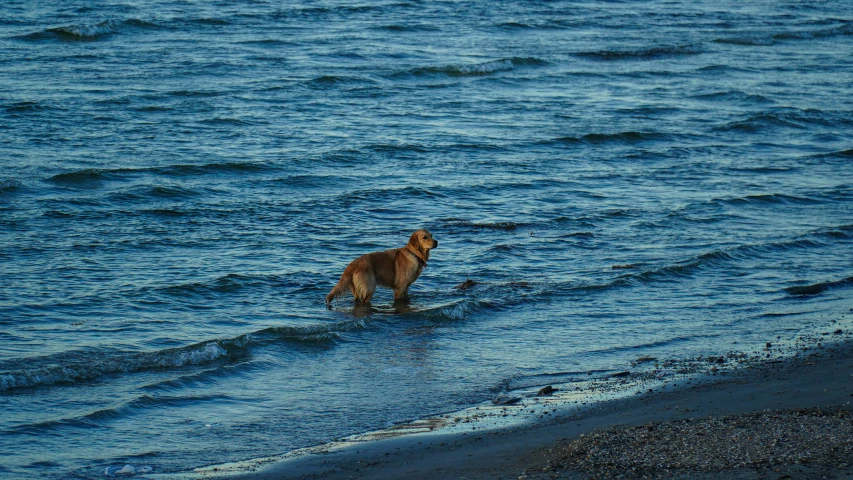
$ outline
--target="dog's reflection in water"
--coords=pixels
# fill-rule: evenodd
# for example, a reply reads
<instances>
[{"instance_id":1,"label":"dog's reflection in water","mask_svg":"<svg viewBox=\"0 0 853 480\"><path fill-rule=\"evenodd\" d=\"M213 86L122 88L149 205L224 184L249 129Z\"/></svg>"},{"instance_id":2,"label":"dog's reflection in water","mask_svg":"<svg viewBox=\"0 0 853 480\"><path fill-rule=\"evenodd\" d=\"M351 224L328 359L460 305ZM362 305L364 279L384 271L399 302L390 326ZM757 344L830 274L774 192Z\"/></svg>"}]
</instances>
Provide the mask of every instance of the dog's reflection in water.
<instances>
[{"instance_id":1,"label":"dog's reflection in water","mask_svg":"<svg viewBox=\"0 0 853 480\"><path fill-rule=\"evenodd\" d=\"M394 301L390 309L384 308L378 308L374 307L370 304L360 303L355 303L352 309L352 315L357 318L366 317L375 314L403 314L417 311L417 309L410 306L408 299Z\"/></svg>"}]
</instances>

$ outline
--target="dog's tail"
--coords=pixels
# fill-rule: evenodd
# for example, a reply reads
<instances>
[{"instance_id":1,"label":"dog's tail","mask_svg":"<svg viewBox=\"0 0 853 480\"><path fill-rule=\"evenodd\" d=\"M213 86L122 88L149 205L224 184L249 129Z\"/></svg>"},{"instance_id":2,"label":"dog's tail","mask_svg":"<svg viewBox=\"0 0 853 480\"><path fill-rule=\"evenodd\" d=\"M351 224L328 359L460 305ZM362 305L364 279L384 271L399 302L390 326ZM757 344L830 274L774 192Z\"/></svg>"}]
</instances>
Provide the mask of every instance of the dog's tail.
<instances>
[{"instance_id":1,"label":"dog's tail","mask_svg":"<svg viewBox=\"0 0 853 480\"><path fill-rule=\"evenodd\" d=\"M348 282L346 282L344 277L342 276L338 283L330 292L326 297L326 304L330 304L333 299L343 294L348 286Z\"/></svg>"}]
</instances>

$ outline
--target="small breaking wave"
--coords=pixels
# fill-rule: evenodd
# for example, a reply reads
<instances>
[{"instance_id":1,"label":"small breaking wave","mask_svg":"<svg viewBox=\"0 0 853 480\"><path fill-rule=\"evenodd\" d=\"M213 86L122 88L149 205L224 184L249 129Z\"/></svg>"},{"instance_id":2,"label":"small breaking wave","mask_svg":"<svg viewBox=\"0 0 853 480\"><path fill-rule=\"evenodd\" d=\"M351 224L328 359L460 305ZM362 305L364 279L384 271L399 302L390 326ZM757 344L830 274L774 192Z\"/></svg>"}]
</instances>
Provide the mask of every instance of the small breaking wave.
<instances>
[{"instance_id":1,"label":"small breaking wave","mask_svg":"<svg viewBox=\"0 0 853 480\"><path fill-rule=\"evenodd\" d=\"M805 296L816 295L833 288L853 286L853 277L848 277L841 280L824 282L802 286L794 286L785 288L785 291L789 294L799 296Z\"/></svg>"},{"instance_id":2,"label":"small breaking wave","mask_svg":"<svg viewBox=\"0 0 853 480\"><path fill-rule=\"evenodd\" d=\"M509 221L497 222L474 222L466 219L450 218L436 220L441 223L442 228L454 230L454 226L456 229L475 230L495 230L512 231L527 224Z\"/></svg>"},{"instance_id":3,"label":"small breaking wave","mask_svg":"<svg viewBox=\"0 0 853 480\"><path fill-rule=\"evenodd\" d=\"M129 20L108 20L93 24L73 25L52 28L18 37L15 38L26 40L39 40L56 39L68 41L92 41L99 40L120 32L123 27L151 28L155 26L154 24L136 19Z\"/></svg>"},{"instance_id":4,"label":"small breaking wave","mask_svg":"<svg viewBox=\"0 0 853 480\"><path fill-rule=\"evenodd\" d=\"M488 304L482 300L466 299L451 304L433 308L418 310L414 313L433 322L457 322L467 319L472 314L478 311Z\"/></svg>"},{"instance_id":5,"label":"small breaking wave","mask_svg":"<svg viewBox=\"0 0 853 480\"><path fill-rule=\"evenodd\" d=\"M373 83L372 81L364 77L331 75L323 75L304 82L309 87L318 89L322 89L350 85L365 85Z\"/></svg>"},{"instance_id":6,"label":"small breaking wave","mask_svg":"<svg viewBox=\"0 0 853 480\"><path fill-rule=\"evenodd\" d=\"M333 202L337 205L351 205L367 201L375 201L383 199L389 199L397 200L401 198L406 198L410 199L417 198L435 199L444 197L445 195L434 190L419 187L409 186L404 187L392 188L383 188L351 191L336 197Z\"/></svg>"},{"instance_id":7,"label":"small breaking wave","mask_svg":"<svg viewBox=\"0 0 853 480\"><path fill-rule=\"evenodd\" d=\"M794 31L790 31L766 34L754 34L731 37L726 37L713 40L714 43L748 46L771 46L782 40L800 40L817 39L836 36L853 35L853 22L849 22L830 28Z\"/></svg>"},{"instance_id":8,"label":"small breaking wave","mask_svg":"<svg viewBox=\"0 0 853 480\"><path fill-rule=\"evenodd\" d=\"M779 40L797 40L823 38L836 36L853 35L853 22L847 22L838 26L825 29L809 30L784 32L773 35L773 38Z\"/></svg>"},{"instance_id":9,"label":"small breaking wave","mask_svg":"<svg viewBox=\"0 0 853 480\"><path fill-rule=\"evenodd\" d=\"M683 45L660 47L656 47L632 50L606 50L583 52L579 52L574 55L579 57L600 60L649 60L659 58L665 58L674 56L691 55L695 55L704 53L704 48L700 45L694 43L689 45Z\"/></svg>"},{"instance_id":10,"label":"small breaking wave","mask_svg":"<svg viewBox=\"0 0 853 480\"><path fill-rule=\"evenodd\" d=\"M849 150L844 150L832 152L809 155L809 157L816 158L838 158L847 159L853 157L853 149L847 149Z\"/></svg>"},{"instance_id":11,"label":"small breaking wave","mask_svg":"<svg viewBox=\"0 0 853 480\"><path fill-rule=\"evenodd\" d=\"M7 431L12 433L39 435L56 428L71 427L91 428L95 424L114 419L126 417L134 412L150 409L158 409L166 407L178 407L194 405L204 402L221 401L227 401L231 399L228 395L218 394L211 394L198 396L185 396L187 397L160 395L156 396L148 395L142 395L118 406L96 410L86 414L74 417L51 420L35 423L16 425Z\"/></svg>"},{"instance_id":12,"label":"small breaking wave","mask_svg":"<svg viewBox=\"0 0 853 480\"><path fill-rule=\"evenodd\" d=\"M230 274L216 278L208 282L196 282L159 288L155 290L171 295L181 297L189 294L196 295L219 294L236 292L244 288L264 286L284 286L290 284L281 277L276 275L251 275Z\"/></svg>"},{"instance_id":13,"label":"small breaking wave","mask_svg":"<svg viewBox=\"0 0 853 480\"><path fill-rule=\"evenodd\" d=\"M419 76L441 74L451 76L485 76L500 72L513 70L520 67L541 66L548 65L548 62L537 58L526 58L514 57L482 63L472 64L451 65L436 67L430 67L415 69L411 73Z\"/></svg>"},{"instance_id":14,"label":"small breaking wave","mask_svg":"<svg viewBox=\"0 0 853 480\"><path fill-rule=\"evenodd\" d=\"M0 392L19 388L69 384L93 380L108 374L139 372L148 370L178 368L188 366L208 364L213 362L233 360L246 354L245 348L250 339L247 335L235 338L223 340L212 340L188 346L168 349L152 352L122 352L110 351L72 352L34 359L27 359L27 368L0 372Z\"/></svg>"},{"instance_id":15,"label":"small breaking wave","mask_svg":"<svg viewBox=\"0 0 853 480\"><path fill-rule=\"evenodd\" d=\"M230 364L249 356L252 348L286 342L306 345L333 344L341 339L342 334L364 330L370 318L357 318L339 322L312 324L301 326L282 326L270 327L233 338L212 340L186 346L150 352L131 352L111 350L99 350L68 352L49 356L0 363L0 393L23 388L59 385L72 385L95 380L106 375L133 373L153 370L176 369L192 366ZM15 368L22 363L26 363L23 368Z\"/></svg>"},{"instance_id":16,"label":"small breaking wave","mask_svg":"<svg viewBox=\"0 0 853 480\"><path fill-rule=\"evenodd\" d=\"M441 29L434 25L423 23L425 24L405 24L407 25L396 24L386 25L375 27L375 29L393 32L411 32L434 31L438 31Z\"/></svg>"},{"instance_id":17,"label":"small breaking wave","mask_svg":"<svg viewBox=\"0 0 853 480\"><path fill-rule=\"evenodd\" d=\"M95 182L105 180L109 174L117 170L109 170L89 168L55 175L49 178L48 181L55 183L66 184L79 184Z\"/></svg>"},{"instance_id":18,"label":"small breaking wave","mask_svg":"<svg viewBox=\"0 0 853 480\"><path fill-rule=\"evenodd\" d=\"M645 132L628 131L609 134L594 133L585 135L581 137L560 137L553 140L556 142L570 144L578 143L589 144L624 143L630 144L648 141L670 140L672 135L660 132Z\"/></svg>"},{"instance_id":19,"label":"small breaking wave","mask_svg":"<svg viewBox=\"0 0 853 480\"><path fill-rule=\"evenodd\" d=\"M755 94L750 94L737 90L729 90L731 91L714 92L716 93L697 95L692 98L709 101L717 101L736 102L746 104L763 104L774 103L773 101L761 95Z\"/></svg>"},{"instance_id":20,"label":"small breaking wave","mask_svg":"<svg viewBox=\"0 0 853 480\"><path fill-rule=\"evenodd\" d=\"M41 112L59 109L57 107L34 101L22 101L20 102L16 102L4 105L3 107L6 112L13 113L20 113Z\"/></svg>"},{"instance_id":21,"label":"small breaking wave","mask_svg":"<svg viewBox=\"0 0 853 480\"><path fill-rule=\"evenodd\" d=\"M4 193L13 191L18 189L23 185L20 181L13 179L0 179L0 193Z\"/></svg>"},{"instance_id":22,"label":"small breaking wave","mask_svg":"<svg viewBox=\"0 0 853 480\"><path fill-rule=\"evenodd\" d=\"M808 205L822 203L818 200L807 197L773 193L775 194L766 194L750 195L742 197L737 197L725 199L715 199L711 202L731 205L756 205L779 204L793 204Z\"/></svg>"},{"instance_id":23,"label":"small breaking wave","mask_svg":"<svg viewBox=\"0 0 853 480\"><path fill-rule=\"evenodd\" d=\"M772 46L775 42L773 37L768 35L746 35L748 36L731 37L721 38L713 40L714 43L747 46Z\"/></svg>"},{"instance_id":24,"label":"small breaking wave","mask_svg":"<svg viewBox=\"0 0 853 480\"><path fill-rule=\"evenodd\" d=\"M325 324L317 324L302 326L284 326L270 327L259 331L252 334L253 342L261 345L275 343L283 340L305 344L331 343L342 339L342 334L364 330L368 326L369 318L356 318L349 320Z\"/></svg>"},{"instance_id":25,"label":"small breaking wave","mask_svg":"<svg viewBox=\"0 0 853 480\"><path fill-rule=\"evenodd\" d=\"M224 163L198 164L199 165L188 164L168 165L159 167L137 168L89 168L61 173L48 178L46 181L61 184L82 184L117 179L127 176L142 174L151 174L175 177L180 177L228 173L250 173L270 171L275 167L257 162L228 162Z\"/></svg>"},{"instance_id":26,"label":"small breaking wave","mask_svg":"<svg viewBox=\"0 0 853 480\"><path fill-rule=\"evenodd\" d=\"M768 128L779 127L783 127L799 129L803 129L804 125L783 115L771 114L759 114L740 121L730 122L718 128L721 131L735 131L747 133L756 133Z\"/></svg>"}]
</instances>

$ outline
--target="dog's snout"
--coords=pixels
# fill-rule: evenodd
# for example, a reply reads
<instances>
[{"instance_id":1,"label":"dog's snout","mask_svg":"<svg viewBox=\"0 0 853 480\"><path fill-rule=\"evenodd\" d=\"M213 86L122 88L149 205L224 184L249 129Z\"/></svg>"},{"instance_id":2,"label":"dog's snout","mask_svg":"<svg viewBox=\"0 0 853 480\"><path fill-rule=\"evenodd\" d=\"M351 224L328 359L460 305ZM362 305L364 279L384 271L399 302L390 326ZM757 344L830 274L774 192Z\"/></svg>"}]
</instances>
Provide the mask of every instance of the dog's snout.
<instances>
[{"instance_id":1,"label":"dog's snout","mask_svg":"<svg viewBox=\"0 0 853 480\"><path fill-rule=\"evenodd\" d=\"M433 240L433 248L436 248L438 246L438 242L437 240Z\"/></svg>"}]
</instances>

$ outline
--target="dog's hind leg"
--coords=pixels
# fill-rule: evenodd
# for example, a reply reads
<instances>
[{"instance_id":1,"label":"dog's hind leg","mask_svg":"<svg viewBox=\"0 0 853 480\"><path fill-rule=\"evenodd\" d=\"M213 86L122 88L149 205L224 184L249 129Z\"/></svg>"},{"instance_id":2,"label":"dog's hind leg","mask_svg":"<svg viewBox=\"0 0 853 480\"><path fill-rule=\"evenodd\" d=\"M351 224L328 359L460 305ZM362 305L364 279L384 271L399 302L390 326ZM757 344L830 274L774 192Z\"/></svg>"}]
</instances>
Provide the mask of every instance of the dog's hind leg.
<instances>
[{"instance_id":1,"label":"dog's hind leg","mask_svg":"<svg viewBox=\"0 0 853 480\"><path fill-rule=\"evenodd\" d=\"M376 284L374 275L370 272L358 271L353 274L352 279L352 289L356 302L363 303L369 303L375 291Z\"/></svg>"}]
</instances>

